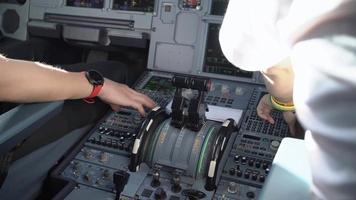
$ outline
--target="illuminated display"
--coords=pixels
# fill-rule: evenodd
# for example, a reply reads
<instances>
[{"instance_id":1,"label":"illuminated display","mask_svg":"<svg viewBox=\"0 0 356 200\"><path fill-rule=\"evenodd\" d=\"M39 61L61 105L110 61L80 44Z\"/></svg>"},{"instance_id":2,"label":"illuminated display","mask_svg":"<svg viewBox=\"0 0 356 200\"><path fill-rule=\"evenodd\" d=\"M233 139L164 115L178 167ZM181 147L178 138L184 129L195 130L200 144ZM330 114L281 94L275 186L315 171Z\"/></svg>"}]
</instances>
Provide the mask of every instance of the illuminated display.
<instances>
[{"instance_id":1,"label":"illuminated display","mask_svg":"<svg viewBox=\"0 0 356 200\"><path fill-rule=\"evenodd\" d=\"M240 69L236 67L227 60L223 54L223 53L220 46L219 39L220 24L210 24L209 27L207 41L205 56L205 62L203 70L205 72L217 74L227 75L239 77L252 78L253 74L252 72L248 72Z\"/></svg>"},{"instance_id":2,"label":"illuminated display","mask_svg":"<svg viewBox=\"0 0 356 200\"><path fill-rule=\"evenodd\" d=\"M118 10L134 11L149 12L153 12L154 4L154 0L114 0L113 7L113 9Z\"/></svg>"},{"instance_id":3,"label":"illuminated display","mask_svg":"<svg viewBox=\"0 0 356 200\"><path fill-rule=\"evenodd\" d=\"M159 91L165 93L171 93L175 91L175 87L173 86L172 85L171 80L170 78L166 78L162 77L153 76L147 83L144 87L143 89L148 90L155 91Z\"/></svg>"},{"instance_id":4,"label":"illuminated display","mask_svg":"<svg viewBox=\"0 0 356 200\"><path fill-rule=\"evenodd\" d=\"M67 4L65 5L69 6L76 7L95 8L103 8L104 6L104 0L67 0Z\"/></svg>"},{"instance_id":5,"label":"illuminated display","mask_svg":"<svg viewBox=\"0 0 356 200\"><path fill-rule=\"evenodd\" d=\"M201 4L200 0L183 0L183 7L186 8L190 8L197 9L200 5Z\"/></svg>"}]
</instances>

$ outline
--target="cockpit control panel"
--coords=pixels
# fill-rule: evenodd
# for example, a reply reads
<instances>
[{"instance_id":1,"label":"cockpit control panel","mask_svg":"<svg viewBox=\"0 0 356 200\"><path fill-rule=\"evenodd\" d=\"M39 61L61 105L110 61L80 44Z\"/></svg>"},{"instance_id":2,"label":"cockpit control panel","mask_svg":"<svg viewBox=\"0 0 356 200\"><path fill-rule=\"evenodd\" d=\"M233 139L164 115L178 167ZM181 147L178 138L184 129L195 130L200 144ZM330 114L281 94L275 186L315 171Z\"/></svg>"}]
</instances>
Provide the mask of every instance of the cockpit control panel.
<instances>
[{"instance_id":1,"label":"cockpit control panel","mask_svg":"<svg viewBox=\"0 0 356 200\"><path fill-rule=\"evenodd\" d=\"M232 65L223 55L218 40L219 31L229 0L223 0L31 0L22 5L5 3L8 7L26 9L27 15L25 32L35 36L54 38L61 38L68 42L82 44L98 45L102 47L120 45L144 48L148 49L147 71L137 80L134 89L152 98L159 105L145 117L140 116L138 112L129 108L122 108L117 112L109 112L51 172L49 183L45 185L47 191L51 191L53 198L70 200L79 199L111 199L115 200L158 199L176 200L183 199L195 199L244 200L257 199L271 168L272 161L282 139L289 136L288 125L283 121L282 112L273 111L275 124L270 124L257 117L256 108L259 100L266 92L260 73L244 71ZM211 105L223 109L227 114L231 110L239 110L243 113L237 121L227 116L224 120L210 120L205 115Z\"/></svg>"},{"instance_id":2,"label":"cockpit control panel","mask_svg":"<svg viewBox=\"0 0 356 200\"><path fill-rule=\"evenodd\" d=\"M103 119L81 142L76 148L52 173L52 178L63 181L67 181L67 185L58 192L65 199L75 199L79 197L90 199L207 199L256 199L268 175L273 158L277 150L281 140L289 134L287 125L283 122L281 113L277 112L272 113L277 121L274 125L266 123L257 117L255 111L258 101L265 93L264 87L241 82L235 82L211 78L209 84L209 90L204 96L203 104L244 110L244 115L239 122L228 118L223 122L204 120L201 127L193 129L188 126L189 120L184 120L185 125L178 126L171 121L178 119L173 117L173 105L171 115L164 109L172 99L177 99L175 110L182 114L188 119L190 107L198 95L190 95L194 97L187 103L187 96L192 92L188 89L181 94L185 102L179 104L177 93L177 85L188 84L184 80L173 85L175 74L164 72L151 71L144 74L135 85L136 90L146 94L156 101L159 106L151 111L146 118L141 117L136 111L128 108L123 109L117 112L110 112Z\"/></svg>"}]
</instances>

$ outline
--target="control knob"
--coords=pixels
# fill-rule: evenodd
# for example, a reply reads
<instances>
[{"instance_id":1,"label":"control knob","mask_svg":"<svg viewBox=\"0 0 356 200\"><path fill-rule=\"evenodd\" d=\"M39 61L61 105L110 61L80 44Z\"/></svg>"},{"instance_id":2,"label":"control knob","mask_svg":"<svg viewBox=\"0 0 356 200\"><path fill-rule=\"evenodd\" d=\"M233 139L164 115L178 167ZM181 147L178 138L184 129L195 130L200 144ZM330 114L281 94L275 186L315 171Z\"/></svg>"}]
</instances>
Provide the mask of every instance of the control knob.
<instances>
[{"instance_id":1,"label":"control knob","mask_svg":"<svg viewBox=\"0 0 356 200\"><path fill-rule=\"evenodd\" d=\"M278 150L280 143L279 141L275 140L273 140L270 144L270 149L275 152Z\"/></svg>"},{"instance_id":2,"label":"control knob","mask_svg":"<svg viewBox=\"0 0 356 200\"><path fill-rule=\"evenodd\" d=\"M159 187L160 188L157 188L154 194L154 198L157 200L161 200L166 199L167 195L165 190L163 188Z\"/></svg>"},{"instance_id":3,"label":"control knob","mask_svg":"<svg viewBox=\"0 0 356 200\"><path fill-rule=\"evenodd\" d=\"M239 185L237 183L233 182L229 182L228 189L227 188L228 193L235 194L237 193L239 189Z\"/></svg>"}]
</instances>

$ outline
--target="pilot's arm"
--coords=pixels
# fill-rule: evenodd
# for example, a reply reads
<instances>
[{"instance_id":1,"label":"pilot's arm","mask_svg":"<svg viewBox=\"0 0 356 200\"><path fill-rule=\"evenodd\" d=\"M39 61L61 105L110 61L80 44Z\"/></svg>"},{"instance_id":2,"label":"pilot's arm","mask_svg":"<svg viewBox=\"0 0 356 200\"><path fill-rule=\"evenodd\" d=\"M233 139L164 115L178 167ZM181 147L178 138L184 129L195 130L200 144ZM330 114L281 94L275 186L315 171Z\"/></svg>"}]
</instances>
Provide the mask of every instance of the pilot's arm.
<instances>
[{"instance_id":1,"label":"pilot's arm","mask_svg":"<svg viewBox=\"0 0 356 200\"><path fill-rule=\"evenodd\" d=\"M224 19L221 29L219 38L222 50L227 59L236 66L247 71L260 71L263 75L267 89L269 93L262 98L257 108L257 112L260 117L274 124L274 120L270 114L272 108L269 95L271 95L280 102L284 102L293 103L293 83L294 75L292 66L289 57L289 48L277 35L278 30L276 26L277 16L282 16L275 13L278 8L277 1L230 1ZM293 133L295 118L291 112L283 112L284 116Z\"/></svg>"},{"instance_id":2,"label":"pilot's arm","mask_svg":"<svg viewBox=\"0 0 356 200\"><path fill-rule=\"evenodd\" d=\"M298 117L303 126L311 132L311 136L305 139L309 154L314 186L313 184L312 191L320 199L355 199L356 193L356 138L355 134L356 104L356 50L355 13L356 1L343 0L339 1L278 1L274 0L260 1L253 0L247 1L230 1L220 34L220 42L226 56L232 63L246 70L262 71L267 79L267 86L272 95L281 95L293 84L293 80L284 79L283 69L287 69L288 61L279 68L281 58L290 55L294 75L293 98ZM290 45L289 51L284 45L283 41ZM293 3L291 7L282 3ZM286 92L285 97L290 97Z\"/></svg>"},{"instance_id":3,"label":"pilot's arm","mask_svg":"<svg viewBox=\"0 0 356 200\"><path fill-rule=\"evenodd\" d=\"M74 72L70 72L41 63L10 59L0 55L0 101L24 103L31 102L37 102L52 101L70 99L79 99L88 97L91 94L93 87L88 81L83 73ZM103 87L97 97L111 105L114 110L118 110L120 106L127 106L135 108L143 115L145 114L144 107L152 108L155 104L150 98L133 90L126 85L114 82L108 79L105 79Z\"/></svg>"}]
</instances>

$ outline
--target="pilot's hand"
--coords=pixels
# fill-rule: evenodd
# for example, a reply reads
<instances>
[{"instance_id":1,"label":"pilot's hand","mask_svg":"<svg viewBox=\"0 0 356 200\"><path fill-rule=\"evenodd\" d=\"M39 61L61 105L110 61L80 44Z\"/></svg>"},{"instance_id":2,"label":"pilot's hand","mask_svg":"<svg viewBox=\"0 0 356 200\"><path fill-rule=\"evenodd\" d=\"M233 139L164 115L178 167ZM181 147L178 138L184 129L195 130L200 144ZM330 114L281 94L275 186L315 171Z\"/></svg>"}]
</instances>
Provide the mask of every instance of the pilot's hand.
<instances>
[{"instance_id":1,"label":"pilot's hand","mask_svg":"<svg viewBox=\"0 0 356 200\"><path fill-rule=\"evenodd\" d=\"M276 123L275 122L275 121L270 114L273 109L270 99L270 98L269 94L265 94L261 99L257 107L257 112L258 116L272 124ZM285 121L289 127L290 132L292 136L295 136L297 131L296 128L296 115L291 111L287 111L283 112L283 117Z\"/></svg>"},{"instance_id":2,"label":"pilot's hand","mask_svg":"<svg viewBox=\"0 0 356 200\"><path fill-rule=\"evenodd\" d=\"M270 98L269 94L265 94L260 100L257 107L257 112L258 116L272 124L276 123L275 122L270 113L273 109L270 99Z\"/></svg>"},{"instance_id":3,"label":"pilot's hand","mask_svg":"<svg viewBox=\"0 0 356 200\"><path fill-rule=\"evenodd\" d=\"M145 95L141 94L130 88L127 85L118 83L110 80L109 79L105 79L104 85L101 91L98 96L99 98L110 105L113 110L118 111L120 108L120 106L126 106L131 107L139 111L139 113L143 116L145 116L145 112L144 107L151 108L152 108L156 105L154 101Z\"/></svg>"},{"instance_id":4,"label":"pilot's hand","mask_svg":"<svg viewBox=\"0 0 356 200\"><path fill-rule=\"evenodd\" d=\"M287 112L283 112L283 117L287 124L288 124L289 128L289 130L292 136L297 136L297 129L296 125L297 123L297 119L295 113L291 111L285 111Z\"/></svg>"}]
</instances>

